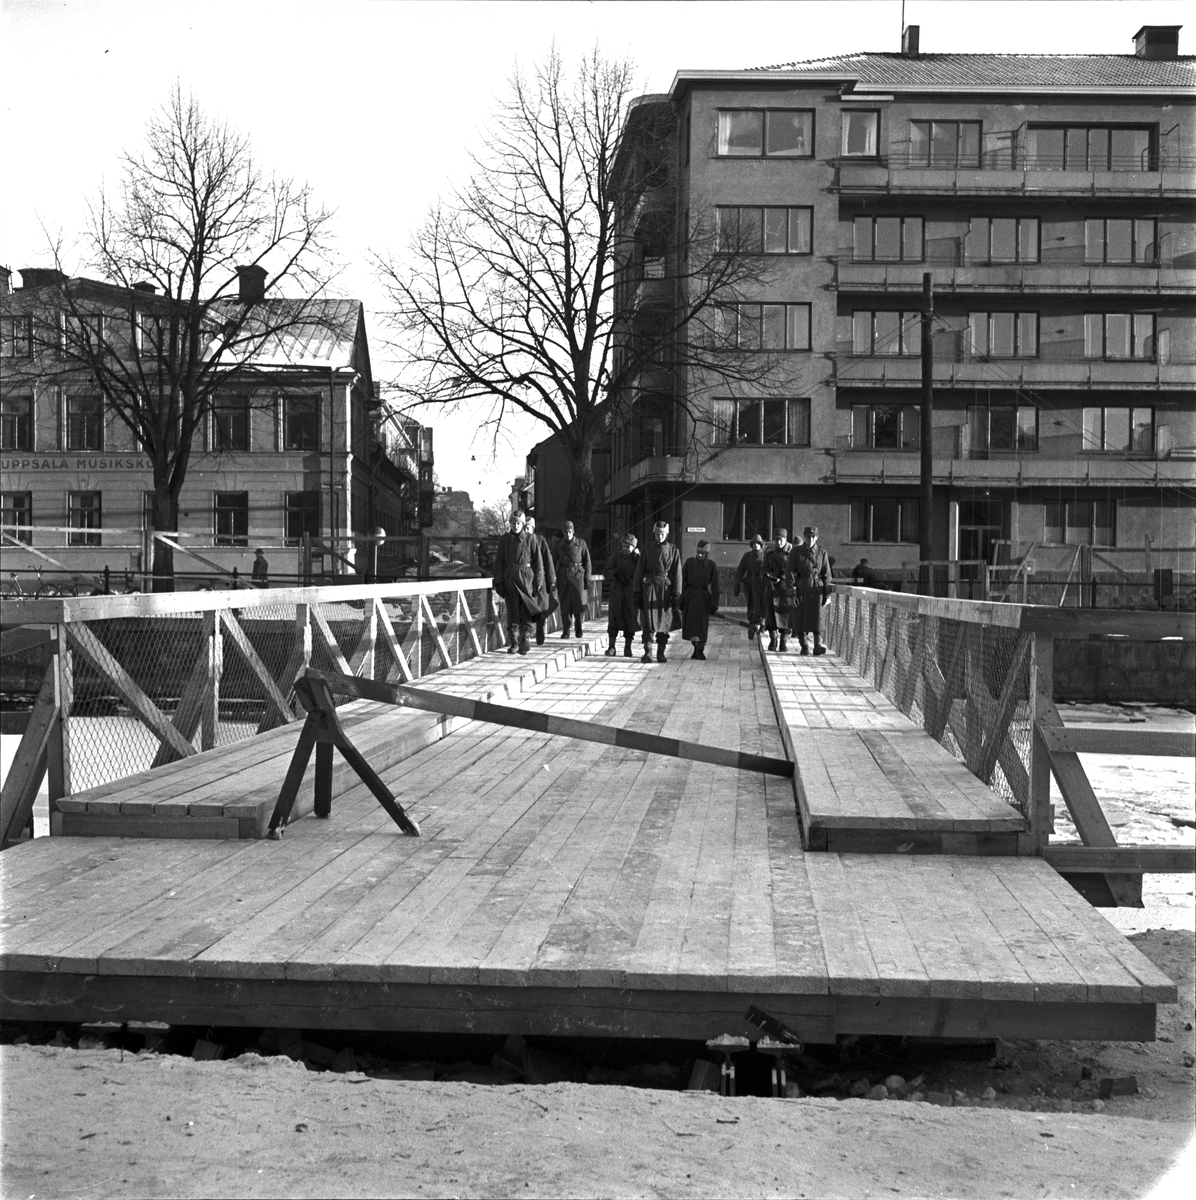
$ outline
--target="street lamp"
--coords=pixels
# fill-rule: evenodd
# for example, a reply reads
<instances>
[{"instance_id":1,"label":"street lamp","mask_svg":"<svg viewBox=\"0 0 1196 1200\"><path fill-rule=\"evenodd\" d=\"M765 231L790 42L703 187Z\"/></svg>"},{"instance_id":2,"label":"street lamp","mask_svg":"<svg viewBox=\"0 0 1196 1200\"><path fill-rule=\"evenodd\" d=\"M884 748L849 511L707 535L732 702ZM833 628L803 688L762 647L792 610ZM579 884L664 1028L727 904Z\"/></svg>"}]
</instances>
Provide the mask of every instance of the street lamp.
<instances>
[{"instance_id":1,"label":"street lamp","mask_svg":"<svg viewBox=\"0 0 1196 1200\"><path fill-rule=\"evenodd\" d=\"M370 545L370 570L367 582L373 583L377 582L377 563L379 546L385 541L387 534L385 528L379 525L372 528L367 539Z\"/></svg>"}]
</instances>

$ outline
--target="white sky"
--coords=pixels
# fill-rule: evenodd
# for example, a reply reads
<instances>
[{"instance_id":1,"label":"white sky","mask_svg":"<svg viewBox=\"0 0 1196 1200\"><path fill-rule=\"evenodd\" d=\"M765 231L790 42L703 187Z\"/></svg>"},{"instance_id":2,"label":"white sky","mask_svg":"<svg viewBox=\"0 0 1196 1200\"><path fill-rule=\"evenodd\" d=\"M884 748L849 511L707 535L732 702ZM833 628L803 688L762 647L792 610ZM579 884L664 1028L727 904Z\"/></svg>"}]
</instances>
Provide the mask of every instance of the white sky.
<instances>
[{"instance_id":1,"label":"white sky","mask_svg":"<svg viewBox=\"0 0 1196 1200\"><path fill-rule=\"evenodd\" d=\"M147 116L163 102L175 78L209 111L251 134L256 157L267 168L311 183L323 203L337 210L338 248L347 265L340 288L367 305L376 376L387 379L379 321L386 302L364 259L367 250L403 251L431 203L467 170L466 149L479 147L482 126L516 59L531 63L554 41L570 59L598 44L607 55L628 55L640 67L644 92L666 91L677 69L741 68L854 51L899 49L902 0L748 0L534 3L529 0L454 3L423 0L276 0L0 0L4 84L0 133L0 262L17 269L49 263L44 226L74 239L83 228L84 200L105 176L116 182L118 152L140 145ZM1143 24L1182 24L1191 7L1179 0L905 0L905 23L920 25L923 52L1132 53L1131 35ZM548 432L530 420L494 452L467 417L446 418L431 411L439 482L470 492L476 504L502 502L529 448Z\"/></svg>"}]
</instances>

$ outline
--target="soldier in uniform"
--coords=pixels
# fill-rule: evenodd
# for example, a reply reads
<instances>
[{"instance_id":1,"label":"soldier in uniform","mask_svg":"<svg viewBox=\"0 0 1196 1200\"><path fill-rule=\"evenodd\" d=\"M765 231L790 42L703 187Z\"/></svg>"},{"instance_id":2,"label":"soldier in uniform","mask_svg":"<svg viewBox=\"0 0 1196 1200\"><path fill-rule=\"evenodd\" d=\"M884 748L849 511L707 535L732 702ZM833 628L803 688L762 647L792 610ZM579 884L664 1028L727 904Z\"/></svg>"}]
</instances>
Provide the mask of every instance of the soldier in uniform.
<instances>
[{"instance_id":1,"label":"soldier in uniform","mask_svg":"<svg viewBox=\"0 0 1196 1200\"><path fill-rule=\"evenodd\" d=\"M717 567L709 560L709 542L702 540L697 543L696 555L685 562L682 573L682 638L691 641L694 646L693 659L705 661L706 657L704 650L708 639L710 615L717 612L719 604L719 583Z\"/></svg>"},{"instance_id":2,"label":"soldier in uniform","mask_svg":"<svg viewBox=\"0 0 1196 1200\"><path fill-rule=\"evenodd\" d=\"M766 583L765 625L769 633L768 650L778 650L778 632L780 640L779 647L781 652L787 651L787 638L790 631L790 616L793 593L793 578L791 556L793 546L788 540L788 531L781 527L777 532L776 543L764 553L764 571Z\"/></svg>"},{"instance_id":3,"label":"soldier in uniform","mask_svg":"<svg viewBox=\"0 0 1196 1200\"><path fill-rule=\"evenodd\" d=\"M633 637L639 626L632 586L640 556L635 535L628 533L622 537L619 550L610 555L604 569L605 578L610 582L610 592L608 600L608 632L609 644L605 656L616 656L616 637L621 630L624 636L624 657L631 658Z\"/></svg>"},{"instance_id":4,"label":"soldier in uniform","mask_svg":"<svg viewBox=\"0 0 1196 1200\"><path fill-rule=\"evenodd\" d=\"M751 547L743 556L735 572L734 594L738 597L743 591L747 601L748 639L753 640L764 621L766 608L766 582L764 570L764 539L758 534L752 540Z\"/></svg>"},{"instance_id":5,"label":"soldier in uniform","mask_svg":"<svg viewBox=\"0 0 1196 1200\"><path fill-rule=\"evenodd\" d=\"M651 647L654 639L656 644L656 662L666 662L665 652L672 626L673 612L679 607L681 596L681 558L678 549L667 541L669 526L667 522L657 521L653 530L653 541L647 545L639 560L633 582L633 596L640 614L644 651L641 661L649 664L652 660Z\"/></svg>"},{"instance_id":6,"label":"soldier in uniform","mask_svg":"<svg viewBox=\"0 0 1196 1200\"><path fill-rule=\"evenodd\" d=\"M571 621L579 638L582 634L582 623L587 611L588 591L591 581L592 569L589 549L585 541L575 536L573 522L565 521L562 528L562 538L557 542L555 550L555 573L559 594L563 629L562 638L569 639Z\"/></svg>"},{"instance_id":7,"label":"soldier in uniform","mask_svg":"<svg viewBox=\"0 0 1196 1200\"><path fill-rule=\"evenodd\" d=\"M804 543L794 548L791 557L795 589L796 627L802 656L809 654L807 635L813 634L815 656L827 653L821 630L821 611L828 601L830 593L831 570L827 552L818 545L818 529L808 525L804 531Z\"/></svg>"},{"instance_id":8,"label":"soldier in uniform","mask_svg":"<svg viewBox=\"0 0 1196 1200\"><path fill-rule=\"evenodd\" d=\"M526 520L527 532L538 542L544 570L545 588L549 604L535 616L535 637L537 645L544 645L546 636L546 621L554 606L554 595L556 587L556 574L552 556L546 539L537 533L535 518L530 516Z\"/></svg>"},{"instance_id":9,"label":"soldier in uniform","mask_svg":"<svg viewBox=\"0 0 1196 1200\"><path fill-rule=\"evenodd\" d=\"M527 533L524 512L517 510L510 515L509 532L500 537L495 556L493 587L506 601L506 625L508 637L508 653L528 654L531 629L545 593L543 564L538 541Z\"/></svg>"}]
</instances>

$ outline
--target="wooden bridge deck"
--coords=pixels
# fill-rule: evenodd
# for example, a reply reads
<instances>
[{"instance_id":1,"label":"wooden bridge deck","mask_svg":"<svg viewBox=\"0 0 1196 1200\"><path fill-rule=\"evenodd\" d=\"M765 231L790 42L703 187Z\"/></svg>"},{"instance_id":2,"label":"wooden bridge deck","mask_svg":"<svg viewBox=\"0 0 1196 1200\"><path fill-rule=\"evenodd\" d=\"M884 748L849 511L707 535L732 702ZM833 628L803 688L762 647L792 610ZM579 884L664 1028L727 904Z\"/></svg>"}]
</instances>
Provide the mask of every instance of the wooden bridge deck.
<instances>
[{"instance_id":1,"label":"wooden bridge deck","mask_svg":"<svg viewBox=\"0 0 1196 1200\"><path fill-rule=\"evenodd\" d=\"M804 853L790 781L470 722L387 771L386 779L421 826L421 839L404 838L363 787L335 799L331 820L302 819L281 842L57 837L26 842L0 855L3 901L0 1018L155 1020L184 1023L704 1038L746 1031L742 1015L753 1002L819 1043L845 1033L1153 1039L1156 1003L1175 1001L1176 988L1045 863L1025 858ZM716 623L706 664L688 661L688 647L676 647L665 666L600 656L581 659L513 698L513 704L768 754L784 753L760 659L739 628Z\"/></svg>"}]
</instances>

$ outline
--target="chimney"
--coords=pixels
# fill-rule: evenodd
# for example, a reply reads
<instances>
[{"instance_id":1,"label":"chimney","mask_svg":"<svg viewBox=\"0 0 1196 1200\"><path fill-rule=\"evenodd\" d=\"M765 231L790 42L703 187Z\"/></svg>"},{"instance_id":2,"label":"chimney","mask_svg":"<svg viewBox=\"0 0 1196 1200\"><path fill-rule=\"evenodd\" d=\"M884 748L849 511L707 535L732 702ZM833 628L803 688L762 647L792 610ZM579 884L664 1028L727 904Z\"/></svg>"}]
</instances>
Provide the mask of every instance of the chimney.
<instances>
[{"instance_id":1,"label":"chimney","mask_svg":"<svg viewBox=\"0 0 1196 1200\"><path fill-rule=\"evenodd\" d=\"M1161 26L1143 25L1134 36L1135 55L1140 58L1155 60L1174 60L1178 58L1178 34L1182 26Z\"/></svg>"},{"instance_id":2,"label":"chimney","mask_svg":"<svg viewBox=\"0 0 1196 1200\"><path fill-rule=\"evenodd\" d=\"M147 281L142 281L132 284L132 290L142 293L153 295L157 295L157 289L155 285Z\"/></svg>"},{"instance_id":3,"label":"chimney","mask_svg":"<svg viewBox=\"0 0 1196 1200\"><path fill-rule=\"evenodd\" d=\"M67 278L65 272L52 268L22 268L20 272L22 277L23 288L27 290L34 290L46 287L57 286L66 282Z\"/></svg>"},{"instance_id":4,"label":"chimney","mask_svg":"<svg viewBox=\"0 0 1196 1200\"><path fill-rule=\"evenodd\" d=\"M237 267L239 286L239 300L248 306L264 300L267 271L263 267L256 265Z\"/></svg>"},{"instance_id":5,"label":"chimney","mask_svg":"<svg viewBox=\"0 0 1196 1200\"><path fill-rule=\"evenodd\" d=\"M918 57L919 51L920 25L911 25L903 29L901 55L908 57Z\"/></svg>"},{"instance_id":6,"label":"chimney","mask_svg":"<svg viewBox=\"0 0 1196 1200\"><path fill-rule=\"evenodd\" d=\"M10 268L6 266L0 266L0 296L6 296L12 293L11 280L12 273Z\"/></svg>"}]
</instances>

